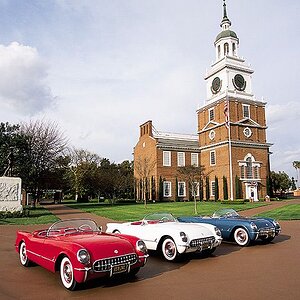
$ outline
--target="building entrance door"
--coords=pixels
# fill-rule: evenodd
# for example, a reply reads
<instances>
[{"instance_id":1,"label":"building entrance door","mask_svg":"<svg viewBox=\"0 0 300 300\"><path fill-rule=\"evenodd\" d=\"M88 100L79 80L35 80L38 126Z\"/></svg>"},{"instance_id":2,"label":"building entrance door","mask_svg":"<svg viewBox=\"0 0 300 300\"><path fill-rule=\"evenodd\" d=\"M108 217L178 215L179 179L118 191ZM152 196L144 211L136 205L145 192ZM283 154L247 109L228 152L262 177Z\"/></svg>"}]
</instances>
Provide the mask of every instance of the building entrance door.
<instances>
[{"instance_id":1,"label":"building entrance door","mask_svg":"<svg viewBox=\"0 0 300 300\"><path fill-rule=\"evenodd\" d=\"M246 191L246 199L249 199L249 201L259 201L258 198L257 185L256 181L255 183L250 182L252 183L247 182L249 183L245 183Z\"/></svg>"}]
</instances>

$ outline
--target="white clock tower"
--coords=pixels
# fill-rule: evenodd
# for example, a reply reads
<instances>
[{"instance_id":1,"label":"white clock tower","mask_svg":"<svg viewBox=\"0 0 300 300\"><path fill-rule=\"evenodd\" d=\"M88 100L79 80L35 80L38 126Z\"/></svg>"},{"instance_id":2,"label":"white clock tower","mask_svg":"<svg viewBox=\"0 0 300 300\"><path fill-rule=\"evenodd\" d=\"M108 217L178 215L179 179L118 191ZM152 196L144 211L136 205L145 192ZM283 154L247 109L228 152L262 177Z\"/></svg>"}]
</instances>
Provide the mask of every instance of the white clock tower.
<instances>
[{"instance_id":1,"label":"white clock tower","mask_svg":"<svg viewBox=\"0 0 300 300\"><path fill-rule=\"evenodd\" d=\"M207 102L210 102L218 100L222 98L226 95L245 99L253 100L251 80L251 75L254 71L246 64L244 59L238 56L239 39L236 33L230 29L231 25L231 22L227 16L226 5L224 0L223 9L223 18L220 25L222 30L217 36L214 43L216 56L216 60L212 65L205 77L207 84Z\"/></svg>"}]
</instances>

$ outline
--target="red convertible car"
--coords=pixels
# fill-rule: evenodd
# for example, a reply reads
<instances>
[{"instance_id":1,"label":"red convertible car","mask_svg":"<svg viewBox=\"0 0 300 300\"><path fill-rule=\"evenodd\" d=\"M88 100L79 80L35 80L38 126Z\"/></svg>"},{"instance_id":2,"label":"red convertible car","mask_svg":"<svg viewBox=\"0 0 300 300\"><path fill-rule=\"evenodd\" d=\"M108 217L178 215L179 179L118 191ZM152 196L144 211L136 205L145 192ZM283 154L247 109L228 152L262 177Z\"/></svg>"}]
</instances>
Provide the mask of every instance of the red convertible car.
<instances>
[{"instance_id":1,"label":"red convertible car","mask_svg":"<svg viewBox=\"0 0 300 300\"><path fill-rule=\"evenodd\" d=\"M83 283L90 279L119 274L135 275L146 262L148 256L146 247L143 241L133 236L108 234L101 231L93 220L87 219L73 219L56 222L47 229L35 231L31 233L24 231L18 231L15 244L16 250L19 254L20 261L23 266L27 267L33 262L53 272L59 271L61 280L64 287L70 290L74 290L79 283Z\"/></svg>"}]
</instances>

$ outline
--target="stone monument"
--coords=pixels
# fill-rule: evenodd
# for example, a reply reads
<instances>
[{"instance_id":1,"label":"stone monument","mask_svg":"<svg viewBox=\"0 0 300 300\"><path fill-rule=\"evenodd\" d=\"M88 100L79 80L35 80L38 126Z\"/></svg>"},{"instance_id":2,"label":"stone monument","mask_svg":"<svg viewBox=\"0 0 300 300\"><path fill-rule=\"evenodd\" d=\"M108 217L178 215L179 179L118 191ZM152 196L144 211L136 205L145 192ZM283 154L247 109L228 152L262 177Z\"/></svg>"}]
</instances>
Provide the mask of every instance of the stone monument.
<instances>
[{"instance_id":1,"label":"stone monument","mask_svg":"<svg viewBox=\"0 0 300 300\"><path fill-rule=\"evenodd\" d=\"M8 211L11 212L18 211L22 211L23 209L21 202L22 199L21 194L21 178L15 177L0 177L0 212L4 212Z\"/></svg>"}]
</instances>

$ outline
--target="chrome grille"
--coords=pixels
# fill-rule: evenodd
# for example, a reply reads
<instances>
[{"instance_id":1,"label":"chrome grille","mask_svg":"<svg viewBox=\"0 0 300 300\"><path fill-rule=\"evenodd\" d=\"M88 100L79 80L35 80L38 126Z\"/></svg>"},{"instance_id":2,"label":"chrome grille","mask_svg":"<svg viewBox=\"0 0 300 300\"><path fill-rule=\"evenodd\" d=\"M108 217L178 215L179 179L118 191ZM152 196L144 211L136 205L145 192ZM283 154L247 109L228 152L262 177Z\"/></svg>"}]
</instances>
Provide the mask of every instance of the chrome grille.
<instances>
[{"instance_id":1,"label":"chrome grille","mask_svg":"<svg viewBox=\"0 0 300 300\"><path fill-rule=\"evenodd\" d=\"M211 236L211 237L195 239L190 242L190 246L193 247L197 247L206 248L211 247L211 246L215 241L215 237Z\"/></svg>"},{"instance_id":2,"label":"chrome grille","mask_svg":"<svg viewBox=\"0 0 300 300\"><path fill-rule=\"evenodd\" d=\"M275 228L273 227L269 228L271 227L265 227L267 228L263 228L259 229L259 236L274 236L275 234Z\"/></svg>"},{"instance_id":3,"label":"chrome grille","mask_svg":"<svg viewBox=\"0 0 300 300\"><path fill-rule=\"evenodd\" d=\"M98 260L94 262L93 267L94 271L97 272L104 272L109 271L111 270L113 266L118 265L124 264L128 264L132 265L136 263L137 261L137 256L135 253L131 253L133 254L130 254L114 257Z\"/></svg>"}]
</instances>

